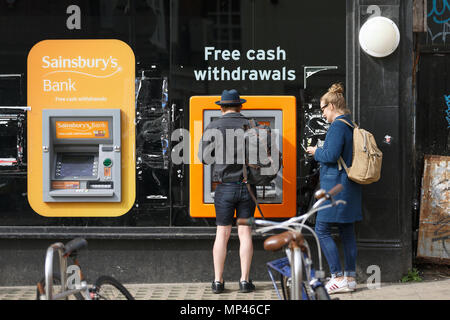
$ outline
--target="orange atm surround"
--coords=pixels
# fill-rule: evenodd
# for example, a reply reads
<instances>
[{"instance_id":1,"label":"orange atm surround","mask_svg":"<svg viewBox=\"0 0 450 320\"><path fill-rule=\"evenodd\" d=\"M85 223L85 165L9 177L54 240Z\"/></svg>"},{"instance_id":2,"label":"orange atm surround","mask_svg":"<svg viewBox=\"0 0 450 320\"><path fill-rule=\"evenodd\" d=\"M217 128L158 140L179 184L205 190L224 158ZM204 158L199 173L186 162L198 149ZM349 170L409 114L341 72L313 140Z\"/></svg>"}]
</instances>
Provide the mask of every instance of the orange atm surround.
<instances>
[{"instance_id":1,"label":"orange atm surround","mask_svg":"<svg viewBox=\"0 0 450 320\"><path fill-rule=\"evenodd\" d=\"M297 193L296 182L296 168L297 164L296 159L296 99L292 96L241 96L248 101L243 106L243 111L248 110L280 110L282 113L282 148L283 152L282 199L281 203L267 203L261 204L261 208L266 218L278 218L291 217L295 216L297 207L296 200ZM204 187L204 176L203 165L197 157L199 144L204 128L204 115L206 110L221 110L215 103L220 100L220 96L193 96L190 100L190 131L191 135L190 152L190 215L193 217L200 217L215 218L214 203L204 203L203 189ZM256 209L255 217L261 216Z\"/></svg>"}]
</instances>

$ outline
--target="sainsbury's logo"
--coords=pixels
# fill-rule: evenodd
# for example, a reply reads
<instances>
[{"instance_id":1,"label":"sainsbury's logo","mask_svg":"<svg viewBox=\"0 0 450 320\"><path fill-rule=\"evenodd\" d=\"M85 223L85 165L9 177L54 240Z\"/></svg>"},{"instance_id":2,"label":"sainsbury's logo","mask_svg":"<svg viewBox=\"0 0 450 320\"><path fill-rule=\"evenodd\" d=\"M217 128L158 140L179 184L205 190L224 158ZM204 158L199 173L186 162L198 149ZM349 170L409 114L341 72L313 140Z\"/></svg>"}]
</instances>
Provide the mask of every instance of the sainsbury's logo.
<instances>
[{"instance_id":1,"label":"sainsbury's logo","mask_svg":"<svg viewBox=\"0 0 450 320\"><path fill-rule=\"evenodd\" d=\"M105 122L97 122L99 121L93 122L63 122L57 121L56 123L57 129L79 129L83 130L102 129L107 129L107 126Z\"/></svg>"},{"instance_id":2,"label":"sainsbury's logo","mask_svg":"<svg viewBox=\"0 0 450 320\"><path fill-rule=\"evenodd\" d=\"M111 56L106 59L104 58L84 58L80 56L73 58L64 58L61 56L55 58L49 56L45 56L41 58L43 63L42 68L61 69L99 69L102 71L106 70L109 67L114 69L118 67L118 59Z\"/></svg>"},{"instance_id":3,"label":"sainsbury's logo","mask_svg":"<svg viewBox=\"0 0 450 320\"><path fill-rule=\"evenodd\" d=\"M108 78L121 71L122 67L118 63L118 59L111 56L107 58L85 58L81 56L70 58L65 58L61 56L56 57L44 56L42 58L42 68L47 69L53 69L42 76L47 76L56 73L73 73L96 78ZM90 70L98 70L103 71L107 70L108 74L95 74Z\"/></svg>"}]
</instances>

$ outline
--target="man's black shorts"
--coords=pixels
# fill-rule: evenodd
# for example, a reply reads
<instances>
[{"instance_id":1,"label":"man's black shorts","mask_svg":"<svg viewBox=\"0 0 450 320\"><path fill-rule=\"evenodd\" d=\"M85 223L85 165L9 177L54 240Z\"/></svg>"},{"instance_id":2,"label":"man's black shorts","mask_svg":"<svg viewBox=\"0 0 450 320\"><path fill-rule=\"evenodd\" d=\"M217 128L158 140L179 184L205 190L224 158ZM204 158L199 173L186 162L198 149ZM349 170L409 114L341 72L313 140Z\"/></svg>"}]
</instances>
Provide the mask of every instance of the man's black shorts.
<instances>
[{"instance_id":1,"label":"man's black shorts","mask_svg":"<svg viewBox=\"0 0 450 320\"><path fill-rule=\"evenodd\" d=\"M225 226L232 225L233 217L236 211L236 218L249 218L254 216L256 205L252 199L245 184L241 183L222 183L217 186L215 190L214 203L216 215L216 224L219 226ZM252 191L256 197L256 187L252 185Z\"/></svg>"}]
</instances>

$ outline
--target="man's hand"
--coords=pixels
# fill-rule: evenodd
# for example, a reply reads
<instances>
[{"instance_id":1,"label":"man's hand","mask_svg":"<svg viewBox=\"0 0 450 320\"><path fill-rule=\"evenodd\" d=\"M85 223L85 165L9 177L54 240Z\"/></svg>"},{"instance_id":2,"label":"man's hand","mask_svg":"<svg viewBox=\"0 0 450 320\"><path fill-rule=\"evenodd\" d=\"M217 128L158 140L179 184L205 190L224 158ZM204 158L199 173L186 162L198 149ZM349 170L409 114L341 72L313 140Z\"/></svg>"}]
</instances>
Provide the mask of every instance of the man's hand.
<instances>
[{"instance_id":1,"label":"man's hand","mask_svg":"<svg viewBox=\"0 0 450 320\"><path fill-rule=\"evenodd\" d=\"M314 156L315 152L316 152L317 146L313 147L308 147L307 149L307 153L311 154L310 155Z\"/></svg>"}]
</instances>

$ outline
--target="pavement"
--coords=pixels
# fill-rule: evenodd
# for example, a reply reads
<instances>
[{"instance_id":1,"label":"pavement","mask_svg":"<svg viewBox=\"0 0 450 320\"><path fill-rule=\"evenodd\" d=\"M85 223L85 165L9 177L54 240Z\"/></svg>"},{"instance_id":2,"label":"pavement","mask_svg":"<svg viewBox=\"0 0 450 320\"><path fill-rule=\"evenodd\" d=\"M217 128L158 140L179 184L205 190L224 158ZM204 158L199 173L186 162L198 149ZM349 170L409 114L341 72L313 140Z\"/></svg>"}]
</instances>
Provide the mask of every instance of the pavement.
<instances>
[{"instance_id":1,"label":"pavement","mask_svg":"<svg viewBox=\"0 0 450 320\"><path fill-rule=\"evenodd\" d=\"M277 294L271 282L254 282L257 290L251 293L240 293L238 289L238 282L235 283L226 283L226 288L224 293L220 294L212 294L210 287L210 283L166 283L144 284L125 284L125 286L137 300L278 300ZM332 298L338 298L341 300L450 300L450 278L445 278L436 280L418 282L398 283L381 283L379 288L370 288L365 284L357 284L357 290L351 293L332 294ZM0 287L0 300L34 300L36 296L36 286L15 286L13 287Z\"/></svg>"}]
</instances>

